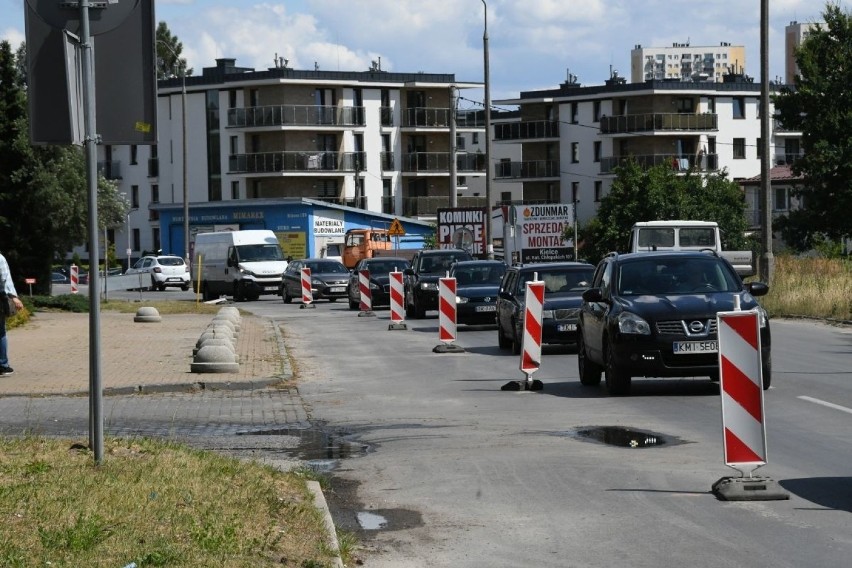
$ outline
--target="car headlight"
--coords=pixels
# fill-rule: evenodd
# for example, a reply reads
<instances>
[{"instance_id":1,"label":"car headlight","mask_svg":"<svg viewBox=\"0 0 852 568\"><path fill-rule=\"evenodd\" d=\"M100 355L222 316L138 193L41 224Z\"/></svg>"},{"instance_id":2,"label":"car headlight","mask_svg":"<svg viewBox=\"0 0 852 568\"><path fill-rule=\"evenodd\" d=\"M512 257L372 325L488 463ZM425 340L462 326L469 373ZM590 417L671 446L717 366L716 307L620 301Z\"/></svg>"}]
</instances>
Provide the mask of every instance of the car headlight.
<instances>
[{"instance_id":1,"label":"car headlight","mask_svg":"<svg viewBox=\"0 0 852 568\"><path fill-rule=\"evenodd\" d=\"M619 314L617 319L619 331L625 334L650 335L650 325L642 318L637 315L630 312L623 312Z\"/></svg>"},{"instance_id":2,"label":"car headlight","mask_svg":"<svg viewBox=\"0 0 852 568\"><path fill-rule=\"evenodd\" d=\"M420 286L422 290L437 290L438 286L436 282L422 282Z\"/></svg>"},{"instance_id":3,"label":"car headlight","mask_svg":"<svg viewBox=\"0 0 852 568\"><path fill-rule=\"evenodd\" d=\"M464 297L456 296L456 303L466 303L470 300L466 297Z\"/></svg>"},{"instance_id":4,"label":"car headlight","mask_svg":"<svg viewBox=\"0 0 852 568\"><path fill-rule=\"evenodd\" d=\"M382 287L380 285L374 282L370 282L370 288L373 290L378 290Z\"/></svg>"},{"instance_id":5,"label":"car headlight","mask_svg":"<svg viewBox=\"0 0 852 568\"><path fill-rule=\"evenodd\" d=\"M247 269L239 265L238 269L241 274L248 276L252 276L252 277L256 276L254 273Z\"/></svg>"},{"instance_id":6,"label":"car headlight","mask_svg":"<svg viewBox=\"0 0 852 568\"><path fill-rule=\"evenodd\" d=\"M325 286L325 284L322 280L316 279L312 279L311 282L312 286L316 287Z\"/></svg>"}]
</instances>

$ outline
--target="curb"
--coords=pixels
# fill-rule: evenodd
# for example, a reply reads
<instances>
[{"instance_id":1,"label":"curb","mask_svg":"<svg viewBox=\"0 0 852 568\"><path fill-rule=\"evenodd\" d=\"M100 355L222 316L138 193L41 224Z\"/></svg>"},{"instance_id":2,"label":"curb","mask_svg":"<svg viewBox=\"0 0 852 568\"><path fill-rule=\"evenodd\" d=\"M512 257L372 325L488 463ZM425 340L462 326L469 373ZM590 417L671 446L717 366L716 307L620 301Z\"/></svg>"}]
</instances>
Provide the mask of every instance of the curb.
<instances>
[{"instance_id":1,"label":"curb","mask_svg":"<svg viewBox=\"0 0 852 568\"><path fill-rule=\"evenodd\" d=\"M339 553L339 544L337 539L336 530L326 501L319 482L312 480L306 480L308 490L313 494L314 500L314 504L321 512L326 531L328 534L330 548L336 555L333 560L333 565L337 568L345 568Z\"/></svg>"}]
</instances>

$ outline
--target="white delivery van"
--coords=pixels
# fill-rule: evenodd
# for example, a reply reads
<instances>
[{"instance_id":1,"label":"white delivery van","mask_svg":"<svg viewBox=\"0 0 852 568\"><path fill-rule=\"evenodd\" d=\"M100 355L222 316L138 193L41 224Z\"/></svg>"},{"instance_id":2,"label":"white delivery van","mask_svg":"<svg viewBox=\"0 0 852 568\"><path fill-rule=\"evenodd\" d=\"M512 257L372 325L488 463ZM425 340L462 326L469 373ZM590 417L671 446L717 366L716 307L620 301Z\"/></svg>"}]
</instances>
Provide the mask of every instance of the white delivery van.
<instances>
[{"instance_id":1,"label":"white delivery van","mask_svg":"<svg viewBox=\"0 0 852 568\"><path fill-rule=\"evenodd\" d=\"M217 298L222 295L231 295L235 301L256 300L261 294L278 294L283 273L287 265L277 238L271 230L242 230L196 234L195 243L192 276L205 301Z\"/></svg>"}]
</instances>

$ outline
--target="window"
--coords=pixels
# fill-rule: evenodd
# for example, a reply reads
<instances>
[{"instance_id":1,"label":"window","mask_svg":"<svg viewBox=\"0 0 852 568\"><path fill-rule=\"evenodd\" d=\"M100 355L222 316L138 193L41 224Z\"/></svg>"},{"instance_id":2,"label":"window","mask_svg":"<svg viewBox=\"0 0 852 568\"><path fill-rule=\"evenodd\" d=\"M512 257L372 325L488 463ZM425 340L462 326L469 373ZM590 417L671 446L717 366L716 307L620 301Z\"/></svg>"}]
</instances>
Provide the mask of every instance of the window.
<instances>
[{"instance_id":1,"label":"window","mask_svg":"<svg viewBox=\"0 0 852 568\"><path fill-rule=\"evenodd\" d=\"M717 153L716 142L716 137L708 137L707 150L708 154L715 154Z\"/></svg>"},{"instance_id":2,"label":"window","mask_svg":"<svg viewBox=\"0 0 852 568\"><path fill-rule=\"evenodd\" d=\"M137 158L138 150L138 146L136 145L131 145L130 148L130 164L135 166L138 162Z\"/></svg>"},{"instance_id":3,"label":"window","mask_svg":"<svg viewBox=\"0 0 852 568\"><path fill-rule=\"evenodd\" d=\"M231 199L235 200L239 199L239 181L232 181L231 184Z\"/></svg>"},{"instance_id":4,"label":"window","mask_svg":"<svg viewBox=\"0 0 852 568\"><path fill-rule=\"evenodd\" d=\"M255 107L259 106L259 93L258 89L251 89L249 95L250 93L250 101L249 106L251 107Z\"/></svg>"},{"instance_id":5,"label":"window","mask_svg":"<svg viewBox=\"0 0 852 568\"><path fill-rule=\"evenodd\" d=\"M694 99L685 97L681 98L676 98L675 103L676 111L677 113L686 114L694 113Z\"/></svg>"},{"instance_id":6,"label":"window","mask_svg":"<svg viewBox=\"0 0 852 568\"><path fill-rule=\"evenodd\" d=\"M151 202L155 203L159 203L159 188L158 184L152 184L151 187Z\"/></svg>"},{"instance_id":7,"label":"window","mask_svg":"<svg viewBox=\"0 0 852 568\"><path fill-rule=\"evenodd\" d=\"M501 158L498 165L499 177L511 177L511 159L507 158Z\"/></svg>"},{"instance_id":8,"label":"window","mask_svg":"<svg viewBox=\"0 0 852 568\"><path fill-rule=\"evenodd\" d=\"M756 141L756 156L758 159L762 158L763 152L763 147L762 138L757 138Z\"/></svg>"},{"instance_id":9,"label":"window","mask_svg":"<svg viewBox=\"0 0 852 568\"><path fill-rule=\"evenodd\" d=\"M575 203L579 201L579 194L580 186L579 182L575 181L571 183L572 201L572 203Z\"/></svg>"},{"instance_id":10,"label":"window","mask_svg":"<svg viewBox=\"0 0 852 568\"><path fill-rule=\"evenodd\" d=\"M237 104L237 91L232 89L228 91L229 103L229 108L236 108Z\"/></svg>"},{"instance_id":11,"label":"window","mask_svg":"<svg viewBox=\"0 0 852 568\"><path fill-rule=\"evenodd\" d=\"M707 100L707 112L712 113L716 113L716 101L715 97L709 97Z\"/></svg>"},{"instance_id":12,"label":"window","mask_svg":"<svg viewBox=\"0 0 852 568\"><path fill-rule=\"evenodd\" d=\"M744 97L732 97L732 115L734 119L745 119L745 101Z\"/></svg>"},{"instance_id":13,"label":"window","mask_svg":"<svg viewBox=\"0 0 852 568\"><path fill-rule=\"evenodd\" d=\"M141 250L140 241L140 229L134 228L132 231L132 243L133 243L131 248L134 250Z\"/></svg>"},{"instance_id":14,"label":"window","mask_svg":"<svg viewBox=\"0 0 852 568\"><path fill-rule=\"evenodd\" d=\"M571 163L579 163L579 142L571 142Z\"/></svg>"},{"instance_id":15,"label":"window","mask_svg":"<svg viewBox=\"0 0 852 568\"><path fill-rule=\"evenodd\" d=\"M602 181L595 181L594 184L594 201L596 202L600 202L602 197Z\"/></svg>"},{"instance_id":16,"label":"window","mask_svg":"<svg viewBox=\"0 0 852 568\"><path fill-rule=\"evenodd\" d=\"M464 136L460 135L456 135L456 149L457 151L466 149L465 148L465 140Z\"/></svg>"},{"instance_id":17,"label":"window","mask_svg":"<svg viewBox=\"0 0 852 568\"><path fill-rule=\"evenodd\" d=\"M578 103L573 101L570 105L571 119L571 123L575 124L578 123Z\"/></svg>"},{"instance_id":18,"label":"window","mask_svg":"<svg viewBox=\"0 0 852 568\"><path fill-rule=\"evenodd\" d=\"M745 159L746 155L745 144L745 138L734 138L732 146L733 146L733 159Z\"/></svg>"},{"instance_id":19,"label":"window","mask_svg":"<svg viewBox=\"0 0 852 568\"><path fill-rule=\"evenodd\" d=\"M155 227L156 228L152 228L152 234L153 250L160 250L161 246L160 237L160 229Z\"/></svg>"},{"instance_id":20,"label":"window","mask_svg":"<svg viewBox=\"0 0 852 568\"><path fill-rule=\"evenodd\" d=\"M479 144L479 132L475 132L473 133L472 134L472 144L475 144L473 145Z\"/></svg>"},{"instance_id":21,"label":"window","mask_svg":"<svg viewBox=\"0 0 852 568\"><path fill-rule=\"evenodd\" d=\"M599 122L601 117L601 101L597 100L593 102L593 122Z\"/></svg>"},{"instance_id":22,"label":"window","mask_svg":"<svg viewBox=\"0 0 852 568\"><path fill-rule=\"evenodd\" d=\"M229 141L229 152L233 155L238 154L238 137L236 136L230 136Z\"/></svg>"},{"instance_id":23,"label":"window","mask_svg":"<svg viewBox=\"0 0 852 568\"><path fill-rule=\"evenodd\" d=\"M593 145L594 157L594 162L600 162L601 160L601 141L595 141Z\"/></svg>"},{"instance_id":24,"label":"window","mask_svg":"<svg viewBox=\"0 0 852 568\"><path fill-rule=\"evenodd\" d=\"M139 185L131 185L131 208L139 208Z\"/></svg>"},{"instance_id":25,"label":"window","mask_svg":"<svg viewBox=\"0 0 852 568\"><path fill-rule=\"evenodd\" d=\"M773 211L787 211L789 208L789 197L788 193L787 188L783 187L774 188L773 195Z\"/></svg>"}]
</instances>

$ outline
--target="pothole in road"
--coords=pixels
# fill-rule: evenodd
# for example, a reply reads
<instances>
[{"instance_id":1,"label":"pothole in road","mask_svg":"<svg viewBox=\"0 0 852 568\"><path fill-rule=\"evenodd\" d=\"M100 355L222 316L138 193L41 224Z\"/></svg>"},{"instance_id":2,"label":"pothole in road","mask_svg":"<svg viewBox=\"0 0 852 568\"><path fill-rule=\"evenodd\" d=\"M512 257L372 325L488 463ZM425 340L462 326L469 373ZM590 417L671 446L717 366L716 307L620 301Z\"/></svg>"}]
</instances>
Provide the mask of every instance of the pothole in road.
<instances>
[{"instance_id":1,"label":"pothole in road","mask_svg":"<svg viewBox=\"0 0 852 568\"><path fill-rule=\"evenodd\" d=\"M332 434L314 429L282 428L239 432L237 435L244 436L283 436L296 438L297 442L294 448L282 448L282 451L300 460L305 461L307 465L316 471L324 472L332 470L340 460L366 455L370 449L369 445L346 440L344 436Z\"/></svg>"},{"instance_id":2,"label":"pothole in road","mask_svg":"<svg viewBox=\"0 0 852 568\"><path fill-rule=\"evenodd\" d=\"M641 448L656 447L664 445L672 445L682 443L678 438L640 429L635 429L619 426L603 426L601 427L582 427L574 430L573 435L583 440L597 442L618 447L635 448Z\"/></svg>"}]
</instances>

